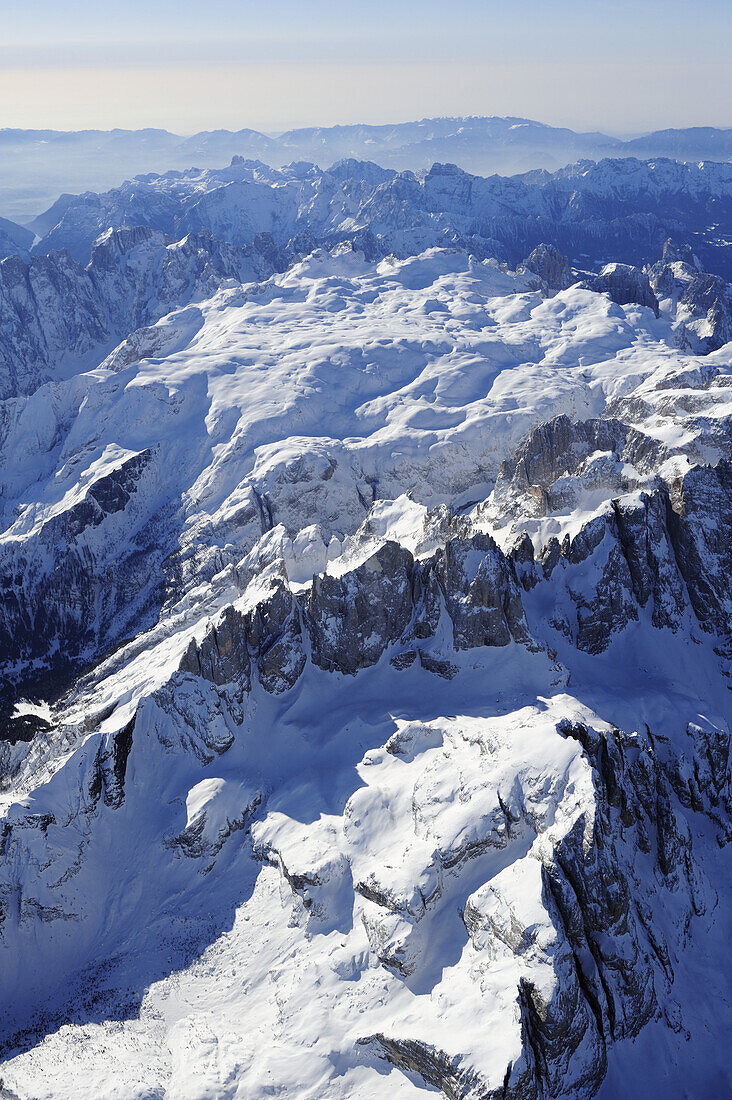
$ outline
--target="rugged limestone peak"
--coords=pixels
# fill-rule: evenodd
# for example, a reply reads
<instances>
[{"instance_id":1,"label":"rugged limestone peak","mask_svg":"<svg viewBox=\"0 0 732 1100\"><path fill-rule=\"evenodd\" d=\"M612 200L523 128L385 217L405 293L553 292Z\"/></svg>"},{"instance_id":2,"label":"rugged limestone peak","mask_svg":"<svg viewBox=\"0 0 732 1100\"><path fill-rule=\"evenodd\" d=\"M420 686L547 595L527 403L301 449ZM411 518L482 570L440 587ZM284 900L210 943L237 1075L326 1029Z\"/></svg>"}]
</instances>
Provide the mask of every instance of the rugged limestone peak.
<instances>
[{"instance_id":1,"label":"rugged limestone peak","mask_svg":"<svg viewBox=\"0 0 732 1100\"><path fill-rule=\"evenodd\" d=\"M538 276L541 281L542 288L546 294L552 295L568 288L576 281L568 258L559 251L553 244L539 244L522 263L517 270L530 272Z\"/></svg>"},{"instance_id":2,"label":"rugged limestone peak","mask_svg":"<svg viewBox=\"0 0 732 1100\"><path fill-rule=\"evenodd\" d=\"M685 326L692 322L698 322L694 327L706 350L713 351L732 341L732 292L728 284L718 276L707 274L700 274L690 282L679 299L680 312L691 320Z\"/></svg>"},{"instance_id":3,"label":"rugged limestone peak","mask_svg":"<svg viewBox=\"0 0 732 1100\"><path fill-rule=\"evenodd\" d=\"M554 512L565 513L580 505L583 498L601 488L609 495L620 492L627 492L654 477L656 472L669 454L659 441L614 418L602 418L576 422L565 414L532 430L514 454L502 462L493 492L483 509L486 515L499 517L545 516Z\"/></svg>"},{"instance_id":4,"label":"rugged limestone peak","mask_svg":"<svg viewBox=\"0 0 732 1100\"><path fill-rule=\"evenodd\" d=\"M469 538L449 540L443 550L438 550L432 568L452 624L453 638L456 649L468 649L477 646L505 646L512 640L525 643L530 641L518 588L507 560L490 536L477 534Z\"/></svg>"},{"instance_id":5,"label":"rugged limestone peak","mask_svg":"<svg viewBox=\"0 0 732 1100\"><path fill-rule=\"evenodd\" d=\"M638 268L631 265L619 263L612 263L604 266L599 276L591 280L589 284L593 289L601 293L607 293L613 301L620 305L637 304L651 308L657 317L660 313L658 300L652 289L647 275Z\"/></svg>"},{"instance_id":6,"label":"rugged limestone peak","mask_svg":"<svg viewBox=\"0 0 732 1100\"><path fill-rule=\"evenodd\" d=\"M702 264L689 245L678 247L669 239L664 246L663 259L648 269L651 286L675 318L677 326L677 341L680 347L698 354L708 354L722 347L732 339L732 290L722 277L704 271Z\"/></svg>"},{"instance_id":7,"label":"rugged limestone peak","mask_svg":"<svg viewBox=\"0 0 732 1100\"><path fill-rule=\"evenodd\" d=\"M351 674L379 660L388 645L399 638L408 625L412 610L410 571L413 563L412 555L396 543L389 542L352 572L341 577L315 576L306 606L313 649L313 660L319 667Z\"/></svg>"},{"instance_id":8,"label":"rugged limestone peak","mask_svg":"<svg viewBox=\"0 0 732 1100\"><path fill-rule=\"evenodd\" d=\"M701 263L693 250L692 246L687 243L679 245L672 238L668 238L664 243L662 257L662 262L666 264L681 263L700 271L702 270Z\"/></svg>"},{"instance_id":9,"label":"rugged limestone peak","mask_svg":"<svg viewBox=\"0 0 732 1100\"><path fill-rule=\"evenodd\" d=\"M543 577L557 591L556 566L561 563L563 582L575 608L571 616L559 610L564 602L555 595L557 610L549 621L581 649L600 654L648 607L654 628L680 630L685 612L692 611L702 629L726 640L732 631L732 600L727 579L730 567L726 536L720 532L715 538L709 520L710 511L726 518L732 499L726 462L715 468L692 469L678 484L619 498L562 544L553 538L538 555L544 572L539 575L528 552L515 549L511 556L523 561L522 586L530 590Z\"/></svg>"}]
</instances>

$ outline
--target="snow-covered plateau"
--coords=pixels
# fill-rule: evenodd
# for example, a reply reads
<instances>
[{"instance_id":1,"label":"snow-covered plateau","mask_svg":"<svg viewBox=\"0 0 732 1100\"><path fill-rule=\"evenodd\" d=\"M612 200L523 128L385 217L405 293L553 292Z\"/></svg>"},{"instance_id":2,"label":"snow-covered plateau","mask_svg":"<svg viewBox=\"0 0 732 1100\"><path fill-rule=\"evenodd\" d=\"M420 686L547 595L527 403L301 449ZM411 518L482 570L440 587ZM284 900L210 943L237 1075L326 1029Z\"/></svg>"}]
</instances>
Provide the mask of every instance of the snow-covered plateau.
<instances>
[{"instance_id":1,"label":"snow-covered plateau","mask_svg":"<svg viewBox=\"0 0 732 1100\"><path fill-rule=\"evenodd\" d=\"M368 258L349 241L284 256L274 236L220 238L218 191L183 178L184 223L108 230L94 245L86 268L63 252L0 263L0 656L3 660L0 777L0 1096L12 1100L261 1100L369 1100L441 1093L455 1100L618 1100L637 1097L720 1100L732 1095L730 692L732 682L732 301L728 285L672 241L645 271L610 260L599 274L578 273L553 247L540 247L516 270L455 247ZM246 182L241 194L273 196L285 206L294 184ZM145 185L167 204L173 186Z\"/></svg>"}]
</instances>

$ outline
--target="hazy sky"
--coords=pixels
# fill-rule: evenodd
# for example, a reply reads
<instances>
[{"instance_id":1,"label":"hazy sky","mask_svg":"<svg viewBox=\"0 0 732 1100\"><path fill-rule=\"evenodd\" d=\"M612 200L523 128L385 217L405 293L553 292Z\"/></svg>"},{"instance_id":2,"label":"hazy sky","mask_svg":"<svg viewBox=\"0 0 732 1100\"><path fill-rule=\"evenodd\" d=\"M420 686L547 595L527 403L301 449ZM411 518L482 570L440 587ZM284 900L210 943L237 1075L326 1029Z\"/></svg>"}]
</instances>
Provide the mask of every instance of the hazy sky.
<instances>
[{"instance_id":1,"label":"hazy sky","mask_svg":"<svg viewBox=\"0 0 732 1100\"><path fill-rule=\"evenodd\" d=\"M4 0L0 9L0 126L65 128L159 126L186 133L201 129L250 127L267 131L312 124L397 121L434 115L513 114L574 127L628 133L667 126L732 125L732 0L380 0L336 3L332 0L78 0Z\"/></svg>"}]
</instances>

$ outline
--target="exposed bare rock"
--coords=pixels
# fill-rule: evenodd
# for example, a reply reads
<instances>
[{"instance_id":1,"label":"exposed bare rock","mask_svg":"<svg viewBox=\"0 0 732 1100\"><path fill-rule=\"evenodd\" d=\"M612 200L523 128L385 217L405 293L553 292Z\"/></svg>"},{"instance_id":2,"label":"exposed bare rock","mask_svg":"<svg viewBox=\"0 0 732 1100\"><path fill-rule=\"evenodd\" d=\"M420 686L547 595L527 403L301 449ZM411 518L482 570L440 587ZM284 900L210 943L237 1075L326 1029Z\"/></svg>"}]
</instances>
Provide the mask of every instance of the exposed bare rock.
<instances>
[{"instance_id":1,"label":"exposed bare rock","mask_svg":"<svg viewBox=\"0 0 732 1100\"><path fill-rule=\"evenodd\" d=\"M353 674L359 669L376 663L391 643L397 640L406 629L412 615L412 602L410 573L413 559L410 553L396 543L389 542L352 572L342 577L334 577L327 574L315 577L305 607L312 647L313 661L321 668Z\"/></svg>"},{"instance_id":2,"label":"exposed bare rock","mask_svg":"<svg viewBox=\"0 0 732 1100\"><path fill-rule=\"evenodd\" d=\"M629 491L655 471L667 455L663 445L636 429L614 419L597 419L574 421L564 415L533 429L514 454L503 462L487 510L488 514L525 516L528 508L536 516L569 511L581 501L583 493L601 488L609 495Z\"/></svg>"},{"instance_id":3,"label":"exposed bare rock","mask_svg":"<svg viewBox=\"0 0 732 1100\"><path fill-rule=\"evenodd\" d=\"M730 771L730 735L728 731L706 720L703 724L691 722L686 725L687 743L678 751L669 757L666 768L669 780L682 805L697 812L706 814L720 825L719 841L726 844L732 837L732 779Z\"/></svg>"},{"instance_id":4,"label":"exposed bare rock","mask_svg":"<svg viewBox=\"0 0 732 1100\"><path fill-rule=\"evenodd\" d=\"M107 806L118 808L123 802L128 757L132 748L135 723L134 718L121 730L107 737L100 746L90 778L88 794L95 803L102 795Z\"/></svg>"},{"instance_id":5,"label":"exposed bare rock","mask_svg":"<svg viewBox=\"0 0 732 1100\"><path fill-rule=\"evenodd\" d=\"M234 684L239 697L250 690L252 661L256 665L262 685L271 693L279 693L294 685L302 671L306 660L303 648L298 608L285 579L274 576L272 581L270 594L248 612L242 612L232 606L226 608L218 621L209 631L200 644L191 642L181 662L180 670L198 675L218 685Z\"/></svg>"},{"instance_id":6,"label":"exposed bare rock","mask_svg":"<svg viewBox=\"0 0 732 1100\"><path fill-rule=\"evenodd\" d=\"M488 1089L475 1073L461 1069L459 1056L450 1056L443 1051L416 1040L403 1040L391 1038L379 1032L359 1039L360 1044L375 1047L384 1057L404 1071L418 1074L424 1081L438 1089L451 1100L460 1100L479 1096L484 1100L518 1100L519 1096L528 1100L534 1100L537 1091L520 1092Z\"/></svg>"},{"instance_id":7,"label":"exposed bare rock","mask_svg":"<svg viewBox=\"0 0 732 1100\"><path fill-rule=\"evenodd\" d=\"M553 244L539 244L519 266L518 270L533 273L539 278L543 291L546 295L551 296L569 287L576 281L568 258L560 252Z\"/></svg>"},{"instance_id":8,"label":"exposed bare rock","mask_svg":"<svg viewBox=\"0 0 732 1100\"><path fill-rule=\"evenodd\" d=\"M630 573L634 595L640 606L644 608L652 597L652 620L655 627L678 629L686 601L684 586L678 570L673 547L667 527L668 511L668 498L665 492L657 491L651 494L641 493L636 501L632 499L614 502L614 513L619 539Z\"/></svg>"},{"instance_id":9,"label":"exposed bare rock","mask_svg":"<svg viewBox=\"0 0 732 1100\"><path fill-rule=\"evenodd\" d=\"M719 276L704 271L701 263L689 245L677 246L670 238L664 245L663 258L648 269L651 286L673 316L677 326L676 333L679 346L697 353L707 354L722 347L732 339L732 290L727 282Z\"/></svg>"},{"instance_id":10,"label":"exposed bare rock","mask_svg":"<svg viewBox=\"0 0 732 1100\"><path fill-rule=\"evenodd\" d=\"M526 532L522 532L509 551L508 557L519 583L527 592L538 582L534 546Z\"/></svg>"},{"instance_id":11,"label":"exposed bare rock","mask_svg":"<svg viewBox=\"0 0 732 1100\"><path fill-rule=\"evenodd\" d=\"M719 349L732 340L732 291L727 283L719 276L703 273L692 279L679 298L679 312L684 319L684 327L686 331L693 327L698 337L702 342L702 349L709 352Z\"/></svg>"},{"instance_id":12,"label":"exposed bare rock","mask_svg":"<svg viewBox=\"0 0 732 1100\"><path fill-rule=\"evenodd\" d=\"M568 579L569 592L576 606L577 627L576 642L578 648L594 654L602 652L614 637L626 628L630 622L638 619L638 609L633 595L630 571L621 549L608 538L604 553L593 560L593 567L599 570L599 576L592 578L587 588L570 571ZM581 541L585 533L581 532L573 542ZM604 537L605 527L604 521L601 528Z\"/></svg>"},{"instance_id":13,"label":"exposed bare rock","mask_svg":"<svg viewBox=\"0 0 732 1100\"><path fill-rule=\"evenodd\" d=\"M454 642L456 649L467 649L477 646L503 646L512 641L527 643L530 639L521 602L520 592L507 560L489 535L477 534L468 539L454 539L448 542L443 550L438 550L430 568L436 579L452 624Z\"/></svg>"},{"instance_id":14,"label":"exposed bare rock","mask_svg":"<svg viewBox=\"0 0 732 1100\"><path fill-rule=\"evenodd\" d=\"M236 683L246 692L250 687L250 658L247 632L248 626L247 617L230 605L224 611L218 623L214 625L199 644L192 640L180 664L180 671L197 675L218 685Z\"/></svg>"},{"instance_id":15,"label":"exposed bare rock","mask_svg":"<svg viewBox=\"0 0 732 1100\"><path fill-rule=\"evenodd\" d=\"M631 265L619 263L611 263L604 266L599 276L589 282L590 287L599 293L607 293L613 301L620 305L638 304L650 308L658 317L659 313L659 303L650 285L648 276L638 268Z\"/></svg>"},{"instance_id":16,"label":"exposed bare rock","mask_svg":"<svg viewBox=\"0 0 732 1100\"><path fill-rule=\"evenodd\" d=\"M732 526L732 468L729 462L723 460L716 467L704 466L691 468L680 482L671 487L668 527L679 569L686 585L693 610L703 629L726 636L732 633L732 543L728 535Z\"/></svg>"}]
</instances>

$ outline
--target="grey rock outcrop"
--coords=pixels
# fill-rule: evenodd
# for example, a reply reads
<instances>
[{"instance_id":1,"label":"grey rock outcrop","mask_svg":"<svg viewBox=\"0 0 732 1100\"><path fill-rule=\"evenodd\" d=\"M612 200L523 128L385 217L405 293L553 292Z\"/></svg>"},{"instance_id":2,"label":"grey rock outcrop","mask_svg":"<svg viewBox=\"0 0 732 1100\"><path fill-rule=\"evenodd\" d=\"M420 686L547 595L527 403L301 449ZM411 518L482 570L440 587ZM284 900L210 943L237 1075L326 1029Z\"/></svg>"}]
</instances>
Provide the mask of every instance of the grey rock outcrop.
<instances>
[{"instance_id":1,"label":"grey rock outcrop","mask_svg":"<svg viewBox=\"0 0 732 1100\"><path fill-rule=\"evenodd\" d=\"M618 305L638 304L652 309L656 316L660 315L658 299L651 288L648 276L638 268L631 265L619 263L611 263L604 266L599 276L589 281L590 288L600 293L606 293Z\"/></svg>"},{"instance_id":2,"label":"grey rock outcrop","mask_svg":"<svg viewBox=\"0 0 732 1100\"><path fill-rule=\"evenodd\" d=\"M528 1073L523 1074L520 1081L513 1080L510 1087L503 1086L499 1089L492 1089L475 1072L460 1066L461 1057L451 1056L444 1051L419 1040L397 1039L379 1032L358 1039L360 1044L371 1048L403 1071L416 1074L424 1081L452 1100L478 1096L483 1100L536 1100L537 1094Z\"/></svg>"},{"instance_id":3,"label":"grey rock outcrop","mask_svg":"<svg viewBox=\"0 0 732 1100\"><path fill-rule=\"evenodd\" d=\"M469 538L448 540L443 550L438 550L429 570L436 581L452 624L455 649L468 649L477 646L504 646L513 641L526 644L530 641L519 590L508 561L489 534L476 534ZM436 590L431 588L433 599ZM427 589L430 593L428 578Z\"/></svg>"},{"instance_id":4,"label":"grey rock outcrop","mask_svg":"<svg viewBox=\"0 0 732 1100\"><path fill-rule=\"evenodd\" d=\"M707 815L719 826L718 843L722 846L732 841L732 774L730 768L730 735L728 731L702 718L696 722L687 723L686 740L668 760L665 766L668 779L680 802L685 808Z\"/></svg>"},{"instance_id":5,"label":"grey rock outcrop","mask_svg":"<svg viewBox=\"0 0 732 1100\"><path fill-rule=\"evenodd\" d=\"M687 243L677 244L672 238L668 238L664 243L662 255L662 260L663 264L681 263L685 264L699 271L702 270L700 261L695 254L691 245Z\"/></svg>"},{"instance_id":6,"label":"grey rock outcrop","mask_svg":"<svg viewBox=\"0 0 732 1100\"><path fill-rule=\"evenodd\" d=\"M692 467L682 479L671 486L669 498L668 528L674 547L676 561L687 588L692 608L703 629L727 638L732 634L732 543L728 535L732 527L732 464L723 459L716 467L706 466Z\"/></svg>"},{"instance_id":7,"label":"grey rock outcrop","mask_svg":"<svg viewBox=\"0 0 732 1100\"><path fill-rule=\"evenodd\" d=\"M614 636L648 607L653 626L677 631L688 608L704 630L717 635L726 653L732 631L730 576L732 561L726 533L732 521L732 485L728 461L692 466L684 476L664 484L655 473L668 457L663 444L613 418L574 422L564 415L532 431L514 455L503 463L493 492L481 511L488 515L512 516L519 525L527 516L568 515L599 488L609 498L608 507L560 543L554 536L537 554L527 534L519 534L509 554L514 574L527 592L541 581L549 581L557 594L558 566L576 612L576 622L568 622L558 594L556 625L582 649L600 653ZM592 569L583 567L591 559Z\"/></svg>"},{"instance_id":8,"label":"grey rock outcrop","mask_svg":"<svg viewBox=\"0 0 732 1100\"><path fill-rule=\"evenodd\" d=\"M689 828L667 778L668 767L650 730L643 733L599 732L568 720L558 726L561 733L579 741L592 766L597 805L591 824L581 819L544 863L545 896L558 932L571 948L574 971L583 1002L591 1009L595 1042L601 1048L595 1064L600 1073L592 1092L604 1074L605 1049L612 1040L636 1035L657 1010L659 998L667 993L674 976L673 954L683 949L683 935L667 941L653 914L664 907L666 891L682 896L689 914L703 912L711 892L696 871ZM563 1013L564 1031L572 1024L572 1013ZM640 882L653 885L642 890Z\"/></svg>"},{"instance_id":9,"label":"grey rock outcrop","mask_svg":"<svg viewBox=\"0 0 732 1100\"><path fill-rule=\"evenodd\" d=\"M352 572L342 577L332 577L327 574L315 577L305 608L312 645L313 662L320 667L349 674L378 661L389 644L397 640L408 626L412 612L412 604L410 575L413 562L411 554L397 543L387 542L383 547Z\"/></svg>"},{"instance_id":10,"label":"grey rock outcrop","mask_svg":"<svg viewBox=\"0 0 732 1100\"><path fill-rule=\"evenodd\" d=\"M132 748L135 724L134 718L123 729L107 737L101 742L90 773L88 784L88 797L94 805L102 797L106 805L117 809L123 804L128 757Z\"/></svg>"},{"instance_id":11,"label":"grey rock outcrop","mask_svg":"<svg viewBox=\"0 0 732 1100\"><path fill-rule=\"evenodd\" d=\"M717 350L732 340L732 291L728 283L718 276L706 273L697 276L691 280L679 299L679 308L686 318L685 327L689 327L691 321L697 321L697 333L703 344L703 350L709 352Z\"/></svg>"},{"instance_id":12,"label":"grey rock outcrop","mask_svg":"<svg viewBox=\"0 0 732 1100\"><path fill-rule=\"evenodd\" d=\"M192 640L181 661L179 668L181 672L197 675L219 686L234 684L243 692L249 692L251 685L251 663L248 640L248 618L230 605L225 609L217 623L210 628L199 644Z\"/></svg>"},{"instance_id":13,"label":"grey rock outcrop","mask_svg":"<svg viewBox=\"0 0 732 1100\"><path fill-rule=\"evenodd\" d=\"M732 340L732 287L718 275L706 273L690 245L677 246L671 238L665 242L662 260L648 268L649 281L658 297L669 301L675 316L677 327L677 342L681 347L697 353L707 354L720 348Z\"/></svg>"},{"instance_id":14,"label":"grey rock outcrop","mask_svg":"<svg viewBox=\"0 0 732 1100\"><path fill-rule=\"evenodd\" d=\"M401 641L416 647L436 634L443 609L450 618L455 649L466 649L481 646L506 646L510 641L533 645L521 603L520 589L510 563L489 535L475 535L470 538L453 538L438 553L415 566L411 553L396 543L389 541L358 567L340 576L317 574L307 594L293 598L284 577L273 581L272 594L246 614L228 606L200 643L191 642L180 664L181 671L200 676L218 685L235 684L244 694L251 689L251 663L256 665L263 686L272 693L287 689L299 678L305 663L302 631L306 632L313 663L322 669L351 675L378 662L391 646ZM449 661L419 653L438 672L443 663L449 675ZM400 667L408 667L418 656L416 648L404 654Z\"/></svg>"},{"instance_id":15,"label":"grey rock outcrop","mask_svg":"<svg viewBox=\"0 0 732 1100\"><path fill-rule=\"evenodd\" d=\"M568 590L577 610L576 644L589 652L600 653L617 633L639 616L639 609L649 607L654 627L678 630L687 607L693 612L702 629L720 637L723 649L728 646L732 628L730 576L732 567L727 529L732 520L732 483L727 462L720 462L717 467L693 467L677 485L612 501L612 509L588 522L573 538L555 549L552 566L543 573L552 577L555 564L562 561ZM573 571L592 557L597 577L589 581L586 570ZM542 560L549 561L552 548L548 548Z\"/></svg>"},{"instance_id":16,"label":"grey rock outcrop","mask_svg":"<svg viewBox=\"0 0 732 1100\"><path fill-rule=\"evenodd\" d=\"M641 493L613 501L611 508L585 524L573 538L547 546L541 558L543 574L533 573L532 584L543 576L557 593L561 591L561 582L555 570L560 564L564 584L575 611L574 623L562 618L564 602L561 596L556 597L557 618L552 621L581 649L594 654L600 653L632 622L638 622L641 610L648 609L653 625L658 628L679 629L685 610L691 601L677 558L679 541L674 524L669 522L670 505L666 490L659 489L651 493Z\"/></svg>"},{"instance_id":17,"label":"grey rock outcrop","mask_svg":"<svg viewBox=\"0 0 732 1100\"><path fill-rule=\"evenodd\" d=\"M612 418L604 418L576 421L562 415L533 429L513 455L502 463L489 504L489 510L502 516L548 515L554 512L569 512L577 505L583 492L601 487L610 495L630 491L656 470L667 455L662 444L634 428Z\"/></svg>"},{"instance_id":18,"label":"grey rock outcrop","mask_svg":"<svg viewBox=\"0 0 732 1100\"><path fill-rule=\"evenodd\" d=\"M521 272L530 272L539 278L543 292L548 296L552 296L562 290L567 289L576 281L568 258L559 251L554 245L540 244L531 253L519 266L517 270Z\"/></svg>"},{"instance_id":19,"label":"grey rock outcrop","mask_svg":"<svg viewBox=\"0 0 732 1100\"><path fill-rule=\"evenodd\" d=\"M243 613L231 606L225 608L216 624L212 626L200 643L191 642L180 664L180 671L195 674L219 686L232 685L239 699L251 690L251 664L256 666L262 686L272 694L277 694L293 686L303 671L306 659L303 647L298 606L290 591L285 578L273 578L270 594L251 610Z\"/></svg>"}]
</instances>

